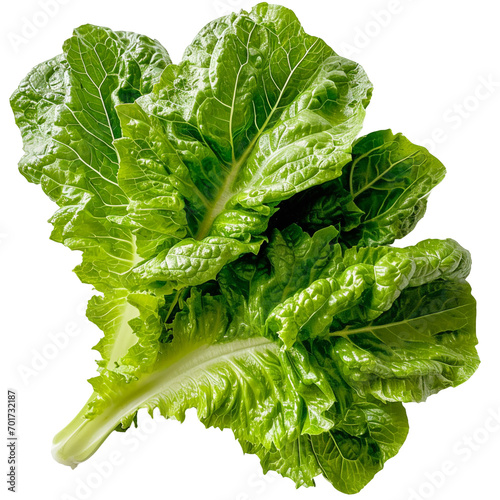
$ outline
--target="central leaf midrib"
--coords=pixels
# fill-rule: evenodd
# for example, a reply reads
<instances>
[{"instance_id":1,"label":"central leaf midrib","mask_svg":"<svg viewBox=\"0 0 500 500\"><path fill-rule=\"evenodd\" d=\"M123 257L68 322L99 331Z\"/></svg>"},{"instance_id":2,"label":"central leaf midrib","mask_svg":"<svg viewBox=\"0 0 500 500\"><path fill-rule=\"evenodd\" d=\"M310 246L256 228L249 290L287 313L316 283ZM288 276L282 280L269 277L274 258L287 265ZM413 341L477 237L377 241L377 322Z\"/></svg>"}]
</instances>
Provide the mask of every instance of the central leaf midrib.
<instances>
[{"instance_id":1,"label":"central leaf midrib","mask_svg":"<svg viewBox=\"0 0 500 500\"><path fill-rule=\"evenodd\" d=\"M127 299L127 295L123 296L124 303L121 309L119 325L113 339L113 342L107 365L107 369L111 370L115 368L115 363L125 356L131 347L137 342L137 338L129 324L129 321L137 317L137 308L128 303Z\"/></svg>"},{"instance_id":2,"label":"central leaf midrib","mask_svg":"<svg viewBox=\"0 0 500 500\"><path fill-rule=\"evenodd\" d=\"M242 167L245 163L252 152L257 142L266 129L274 114L278 108L284 93L294 73L317 43L317 39L306 51L300 60L290 72L282 88L274 106L270 111L263 125L258 130L256 134L241 156L236 162L232 162L230 170L224 182L211 205L200 224L198 231L195 237L196 240L201 240L209 234L213 223L216 218L224 209L226 204L233 195L233 186ZM232 130L230 130L231 139L232 141ZM234 156L234 145L233 147L233 158Z\"/></svg>"},{"instance_id":3,"label":"central leaf midrib","mask_svg":"<svg viewBox=\"0 0 500 500\"><path fill-rule=\"evenodd\" d=\"M114 399L122 399L122 404L114 404L106 408L105 411L86 421L88 427L95 427L95 439L99 439L106 435L117 426L122 418L141 408L149 399L166 391L171 387L181 378L188 378L208 365L215 364L227 358L233 358L246 351L250 352L260 348L267 348L274 343L263 336L249 339L233 341L224 344L200 345L173 363L169 357L150 374L139 381L127 384L116 395Z\"/></svg>"},{"instance_id":4,"label":"central leaf midrib","mask_svg":"<svg viewBox=\"0 0 500 500\"><path fill-rule=\"evenodd\" d=\"M390 171L399 164L411 158L418 153L412 153L405 157L400 159L393 163L387 168L370 181L364 186L355 193L352 192L352 184L351 187L351 195L353 200L361 194L370 188L386 175ZM352 169L351 174L354 170L354 164Z\"/></svg>"},{"instance_id":5,"label":"central leaf midrib","mask_svg":"<svg viewBox=\"0 0 500 500\"><path fill-rule=\"evenodd\" d=\"M225 358L233 358L246 351L250 353L258 349L265 349L274 344L271 340L262 337L234 341L223 344L199 345L173 363L168 356L153 373L139 381L127 384L113 396L113 403L102 412L88 417L88 405L61 434L54 444L53 454L60 460L64 454L71 456L71 460L65 459L64 463L74 466L89 457L118 425L123 419L144 406L147 401L156 395L160 395L180 378L190 378L193 374L207 366L221 361ZM98 393L94 393L89 402L99 399ZM122 400L121 404L115 404L116 400ZM130 391L130 386L135 389Z\"/></svg>"},{"instance_id":6,"label":"central leaf midrib","mask_svg":"<svg viewBox=\"0 0 500 500\"><path fill-rule=\"evenodd\" d=\"M120 324L113 338L113 342L107 366L108 369L113 369L116 363L127 354L129 350L138 340L129 323L129 321L136 317L138 313L138 309L127 301L129 291L126 289L121 289L128 293L123 297L124 303L120 316ZM130 240L132 247L130 262L130 269L132 269L140 260L137 250L136 236L132 234Z\"/></svg>"},{"instance_id":7,"label":"central leaf midrib","mask_svg":"<svg viewBox=\"0 0 500 500\"><path fill-rule=\"evenodd\" d=\"M213 223L216 218L224 209L226 204L233 195L233 186L242 167L253 150L258 140L266 128L270 121L279 104L282 95L281 93L275 106L271 111L263 125L258 131L239 159L234 163L232 163L230 170L223 184L217 194L212 204L205 215L200 225L197 233L195 239L200 240L207 236L211 229Z\"/></svg>"},{"instance_id":8,"label":"central leaf midrib","mask_svg":"<svg viewBox=\"0 0 500 500\"><path fill-rule=\"evenodd\" d=\"M370 325L354 329L347 328L343 330L335 331L329 333L329 336L334 336L345 337L356 334L365 333L372 333L378 330L386 330L395 326L408 325L430 319L428 318L434 317L447 316L452 311L457 311L470 308L470 304L462 304L453 308L411 318L396 322L389 323L381 325ZM467 317L463 318L456 318L462 320L460 322L467 321Z\"/></svg>"}]
</instances>

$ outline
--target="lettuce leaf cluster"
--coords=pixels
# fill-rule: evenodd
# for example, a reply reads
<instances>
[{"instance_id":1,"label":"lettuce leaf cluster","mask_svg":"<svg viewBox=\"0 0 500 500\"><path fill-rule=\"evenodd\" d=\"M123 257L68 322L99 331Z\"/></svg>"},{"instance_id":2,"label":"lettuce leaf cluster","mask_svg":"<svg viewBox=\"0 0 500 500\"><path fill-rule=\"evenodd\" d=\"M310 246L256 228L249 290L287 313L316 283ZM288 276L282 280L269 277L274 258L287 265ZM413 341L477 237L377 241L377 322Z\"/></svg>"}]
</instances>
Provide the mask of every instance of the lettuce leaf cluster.
<instances>
[{"instance_id":1,"label":"lettuce leaf cluster","mask_svg":"<svg viewBox=\"0 0 500 500\"><path fill-rule=\"evenodd\" d=\"M421 401L443 389L463 383L476 369L475 303L466 280L471 264L469 253L453 240L427 240L404 249L389 246L412 230L425 211L427 195L444 177L445 167L425 149L386 129L358 138L373 88L361 66L336 54L323 40L306 34L294 14L286 8L262 3L250 10L217 19L203 28L188 48L180 64L173 64L163 46L145 36L90 25L80 26L64 44L62 54L33 68L10 99L25 145L19 171L37 185L60 207L52 217L52 239L82 253L82 261L74 272L98 292L89 302L87 315L104 333L95 348L101 353L91 397L73 421L54 438L54 457L73 467L90 457L112 431L128 429L142 408L182 421L188 408L195 408L204 425L231 429L245 452L257 454L265 471L274 470L307 487L321 474L343 493L358 493L401 447L409 430L403 403Z\"/></svg>"}]
</instances>

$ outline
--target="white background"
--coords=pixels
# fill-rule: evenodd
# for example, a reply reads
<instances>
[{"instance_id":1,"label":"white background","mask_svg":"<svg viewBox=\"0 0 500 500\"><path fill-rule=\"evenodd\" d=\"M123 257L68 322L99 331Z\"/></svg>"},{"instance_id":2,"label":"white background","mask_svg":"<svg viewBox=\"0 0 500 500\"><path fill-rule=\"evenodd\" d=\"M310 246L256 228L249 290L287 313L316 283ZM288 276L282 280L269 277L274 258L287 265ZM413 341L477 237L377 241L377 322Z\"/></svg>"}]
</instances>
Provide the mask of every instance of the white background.
<instances>
[{"instance_id":1,"label":"white background","mask_svg":"<svg viewBox=\"0 0 500 500\"><path fill-rule=\"evenodd\" d=\"M15 167L22 154L21 141L7 99L32 66L56 55L73 28L88 22L122 30L136 31L160 40L176 63L199 29L214 18L240 8L250 8L254 2L231 0L166 1L162 0L46 0L53 5L50 15L44 15L40 1L2 2L0 104L2 154L0 212L2 369L4 385L19 392L19 470L17 499L70 499L201 498L209 500L331 499L344 497L320 478L316 488L295 490L291 481L270 474L263 476L256 456L244 456L229 431L205 430L192 413L184 424L143 416L139 431L112 435L93 458L73 471L53 461L50 454L52 436L74 416L91 392L86 379L95 373L93 346L100 334L82 314L92 288L79 282L71 270L79 261L79 255L49 240L50 226L46 221L56 209L37 186L28 184ZM405 242L409 244L428 237L454 238L473 253L473 269L470 279L478 305L478 331L481 367L467 384L432 397L424 404L407 404L411 433L401 451L358 496L358 500L499 499L500 434L499 227L499 161L500 125L499 10L493 0L458 1L454 0L281 1L295 11L308 32L321 37L338 52L363 64L375 87L374 96L366 118L364 132L387 128L403 132L410 140L428 146L448 168L447 178L431 195L427 215ZM2 388L1 436L6 432L5 399ZM5 478L7 449L0 453L1 477ZM27 32L30 21L41 25ZM7 486L2 478L2 499ZM60 348L54 347L54 338L59 338Z\"/></svg>"}]
</instances>

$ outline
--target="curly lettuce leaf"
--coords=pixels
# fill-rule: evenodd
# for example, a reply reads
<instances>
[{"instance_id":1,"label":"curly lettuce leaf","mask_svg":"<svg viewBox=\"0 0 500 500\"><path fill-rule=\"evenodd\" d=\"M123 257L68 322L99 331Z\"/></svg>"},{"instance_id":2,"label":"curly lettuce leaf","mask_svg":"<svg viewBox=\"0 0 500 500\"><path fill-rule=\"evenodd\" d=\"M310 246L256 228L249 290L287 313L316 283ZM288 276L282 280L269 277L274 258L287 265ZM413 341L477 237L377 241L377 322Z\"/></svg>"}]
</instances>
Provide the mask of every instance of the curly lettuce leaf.
<instances>
[{"instance_id":1,"label":"curly lettuce leaf","mask_svg":"<svg viewBox=\"0 0 500 500\"><path fill-rule=\"evenodd\" d=\"M334 257L335 265L324 272L322 276L284 301L273 310L267 319L266 328L268 335L277 335L286 346L290 346L298 339L304 340L313 337L329 335L330 330L341 327L354 321L373 320L389 309L405 288L420 286L438 279L460 281L468 275L470 270L470 254L453 240L425 240L416 245L401 249L388 247L365 247L349 249L341 256L337 253Z\"/></svg>"},{"instance_id":2,"label":"curly lettuce leaf","mask_svg":"<svg viewBox=\"0 0 500 500\"><path fill-rule=\"evenodd\" d=\"M373 321L331 332L331 353L345 380L361 395L371 395L383 401L420 402L443 389L456 386L468 380L479 366L479 360L475 347L477 343L475 332L476 305L468 283L438 280L421 286L404 290L400 297L388 311Z\"/></svg>"},{"instance_id":3,"label":"curly lettuce leaf","mask_svg":"<svg viewBox=\"0 0 500 500\"><path fill-rule=\"evenodd\" d=\"M252 453L258 455L265 473L272 470L292 479L297 486L315 486L314 477L322 475L338 490L347 494L358 493L383 467L385 462L396 454L405 441L408 431L408 422L403 405L399 403L385 403L360 400L355 403L346 413L341 423L334 428L317 435L302 435L279 449L272 445L270 449L244 441L240 443L245 453Z\"/></svg>"},{"instance_id":4,"label":"curly lettuce leaf","mask_svg":"<svg viewBox=\"0 0 500 500\"><path fill-rule=\"evenodd\" d=\"M318 231L311 236L295 224L280 232L276 230L272 233L270 242L264 249L265 258L248 256L224 268L218 276L218 281L222 292L233 305L235 309L239 307L249 318L245 323L259 333L263 330L270 314L274 309L291 297L299 290L304 289L341 262L341 248L336 244L338 232L333 226Z\"/></svg>"},{"instance_id":5,"label":"curly lettuce leaf","mask_svg":"<svg viewBox=\"0 0 500 500\"><path fill-rule=\"evenodd\" d=\"M235 310L244 310L244 324L253 326L253 332L281 339L285 347L300 343L324 344L346 381L357 393L387 401L421 401L444 388L461 384L471 376L478 367L475 328L476 307L469 285L464 281L470 270L470 254L452 240L428 240L404 249L385 247L342 250L335 242L335 234L323 229L310 236L294 225L282 232L276 231L266 250L269 265L254 265L255 257L247 258L227 267L219 277L220 286ZM316 265L310 261L312 251ZM310 270L311 274L305 273L302 266Z\"/></svg>"},{"instance_id":6,"label":"curly lettuce leaf","mask_svg":"<svg viewBox=\"0 0 500 500\"><path fill-rule=\"evenodd\" d=\"M188 408L197 407L199 419L208 426L231 428L237 437L268 446L275 445L281 448L288 440L297 438L302 432L316 434L332 427L334 422L326 413L335 402L335 394L325 375L315 366L310 363L307 352L299 346L289 352L283 352L278 343L261 336L249 337L236 329L230 334L229 322L236 326L241 320L237 317L230 319L230 311L222 296L205 295L193 288L191 296L177 314L170 328L170 339L167 343L157 336L158 349L154 363L141 365L141 369L126 377L114 371L102 370L100 376L91 380L94 390L93 396L73 422L57 435L54 442L54 457L61 462L73 466L89 457L114 429L130 427L140 407L152 413L157 407L162 415L182 421Z\"/></svg>"},{"instance_id":7,"label":"curly lettuce leaf","mask_svg":"<svg viewBox=\"0 0 500 500\"><path fill-rule=\"evenodd\" d=\"M321 473L339 490L349 493L359 491L401 446L407 434L406 416L400 402L421 401L440 390L463 383L477 368L474 300L464 279L468 271L468 256L451 241L430 241L408 249L374 248L340 251L335 229L323 229L311 236L294 225L282 233L276 231L260 257L247 256L224 268L218 284L191 288L189 298L178 301L171 323L150 319L167 317L172 306L172 297L149 315L142 315L143 347L134 351L139 360L134 371L104 370L93 380L94 394L77 418L55 438L54 456L60 461L73 466L89 457L113 430L130 427L141 407L152 413L156 407L162 415L182 421L188 408L196 407L200 420L208 426L231 429L246 451L259 455L265 470L276 470L299 484L312 485L314 477ZM340 311L329 318L329 330L318 335L299 336L286 350L278 337L266 337L268 321L287 301L297 296L297 287L307 287L325 275L341 273L357 262L369 263L397 289L396 275L407 285L398 296L391 298L390 308L369 321L371 308L353 307L347 315ZM411 277L394 270L412 269ZM138 294L151 299L155 295Z\"/></svg>"}]
</instances>

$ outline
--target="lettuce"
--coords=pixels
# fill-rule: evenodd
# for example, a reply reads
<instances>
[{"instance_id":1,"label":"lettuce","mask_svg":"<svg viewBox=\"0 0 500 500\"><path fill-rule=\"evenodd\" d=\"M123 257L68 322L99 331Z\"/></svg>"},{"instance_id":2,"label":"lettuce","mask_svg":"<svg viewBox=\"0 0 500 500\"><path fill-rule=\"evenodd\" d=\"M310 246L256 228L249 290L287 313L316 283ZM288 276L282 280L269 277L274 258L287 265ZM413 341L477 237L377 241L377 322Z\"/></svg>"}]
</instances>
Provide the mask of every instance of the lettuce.
<instances>
[{"instance_id":1,"label":"lettuce","mask_svg":"<svg viewBox=\"0 0 500 500\"><path fill-rule=\"evenodd\" d=\"M195 408L204 425L231 429L245 452L258 455L265 471L274 470L307 487L321 474L344 493L358 493L401 447L409 430L403 403L417 401L467 380L476 370L475 302L466 280L471 262L469 253L453 240L427 240L404 249L388 246L411 231L424 214L428 194L444 177L445 167L425 149L385 129L357 139L372 92L371 84L360 65L339 56L321 40L306 34L290 9L261 3L253 9L221 18L206 26L187 49L180 64L174 65L161 44L144 36L85 24L63 46L63 54L33 68L10 99L25 146L19 169L29 182L37 183L59 207L52 219L52 239L83 253L76 274L99 292L89 302L86 316L104 332L95 348L100 354L97 376L90 380L94 392L75 419L54 438L55 459L73 467L90 457L114 430L125 430L135 423L140 408L182 421L188 408Z\"/></svg>"}]
</instances>

